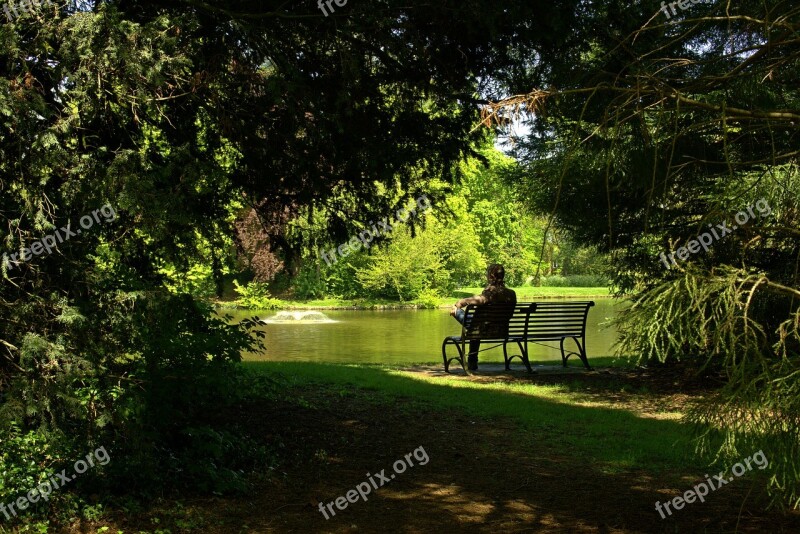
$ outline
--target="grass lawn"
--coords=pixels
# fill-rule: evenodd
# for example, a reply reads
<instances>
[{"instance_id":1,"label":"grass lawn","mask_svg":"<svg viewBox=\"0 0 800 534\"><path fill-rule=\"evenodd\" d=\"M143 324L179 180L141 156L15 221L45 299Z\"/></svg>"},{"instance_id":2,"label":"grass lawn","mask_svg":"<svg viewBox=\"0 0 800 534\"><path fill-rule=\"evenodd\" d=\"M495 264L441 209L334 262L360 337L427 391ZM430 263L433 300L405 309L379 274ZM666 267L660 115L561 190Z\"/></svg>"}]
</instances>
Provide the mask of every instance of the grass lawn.
<instances>
[{"instance_id":1,"label":"grass lawn","mask_svg":"<svg viewBox=\"0 0 800 534\"><path fill-rule=\"evenodd\" d=\"M650 393L645 389L631 392L631 386L608 376L599 393L596 387L582 386L573 375L562 375L564 382L560 384L539 384L526 377L520 381L474 380L452 375L438 376L406 370L398 366L370 365L342 365L292 362L245 362L245 367L251 373L280 374L293 385L302 387L320 383L353 386L394 398L397 402L421 404L442 409L457 409L481 418L492 420L498 417L509 417L553 447L564 447L611 472L623 469L639 468L654 472L684 469L692 464L702 471L702 463L693 458L690 428L679 421L681 413L669 403L642 411L643 400Z\"/></svg>"},{"instance_id":2,"label":"grass lawn","mask_svg":"<svg viewBox=\"0 0 800 534\"><path fill-rule=\"evenodd\" d=\"M661 519L654 504L669 501L732 463L721 461L714 465L692 455L691 428L679 419L689 402L709 391L677 382L667 373L651 374L608 359L614 366L596 372L556 374L445 375L430 368L281 362L243 362L249 389L260 393L214 415L215 420L242 430L275 454L273 467L248 473L252 487L244 493L228 495L189 494L161 499L142 509L114 508L99 522L86 522L80 532L201 532L208 534L287 532L592 532L600 533L683 532L800 532L800 514L783 515L765 510L757 495L767 472L752 471L709 495L704 502L693 502ZM374 486L362 499L343 498L357 487L368 488L371 475ZM319 510L331 503L324 517Z\"/></svg>"}]
</instances>

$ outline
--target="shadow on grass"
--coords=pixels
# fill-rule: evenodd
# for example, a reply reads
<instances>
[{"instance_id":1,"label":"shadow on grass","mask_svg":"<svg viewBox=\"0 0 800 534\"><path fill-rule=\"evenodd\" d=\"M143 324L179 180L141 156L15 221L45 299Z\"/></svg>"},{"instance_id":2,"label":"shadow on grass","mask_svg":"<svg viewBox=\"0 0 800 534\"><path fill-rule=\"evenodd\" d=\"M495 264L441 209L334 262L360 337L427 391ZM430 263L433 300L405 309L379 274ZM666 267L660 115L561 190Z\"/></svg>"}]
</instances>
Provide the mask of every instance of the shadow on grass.
<instances>
[{"instance_id":1,"label":"shadow on grass","mask_svg":"<svg viewBox=\"0 0 800 534\"><path fill-rule=\"evenodd\" d=\"M332 459L318 472L307 474L311 499L300 489L286 495L286 502L312 502L280 519L285 526L300 524L315 531L340 531L355 525L368 531L377 524L392 526L397 533L470 527L482 529L617 532L732 531L749 483L732 484L663 520L654 509L655 500L666 501L703 480L710 470L692 456L689 427L677 421L644 418L627 410L581 406L570 403L568 396L549 394L547 388L508 388L495 384L476 384L450 377L425 381L384 367L286 362L248 362L244 367L256 375L281 375L295 391L336 391L316 406L304 406L285 415L279 423L303 428L305 434L294 439L313 449L322 445ZM371 496L369 502L357 502L327 522L312 504L335 499L365 480L365 470L389 469L393 462L422 444L430 458L430 465L414 467ZM747 518L737 526L741 532L775 527L775 516L762 513L751 499ZM796 521L797 516L780 521Z\"/></svg>"},{"instance_id":2,"label":"shadow on grass","mask_svg":"<svg viewBox=\"0 0 800 534\"><path fill-rule=\"evenodd\" d=\"M688 425L675 421L641 417L629 410L581 406L570 403L568 396L531 384L518 385L474 383L447 376L428 381L413 378L383 366L293 362L246 362L246 368L258 372L279 373L298 385L305 383L328 383L351 384L361 388L374 389L388 395L408 397L410 401L424 404L429 407L456 408L477 416L488 418L505 416L513 418L527 429L536 432L540 439L577 452L589 460L624 467L667 469L682 467L695 462L690 441L691 431Z\"/></svg>"}]
</instances>

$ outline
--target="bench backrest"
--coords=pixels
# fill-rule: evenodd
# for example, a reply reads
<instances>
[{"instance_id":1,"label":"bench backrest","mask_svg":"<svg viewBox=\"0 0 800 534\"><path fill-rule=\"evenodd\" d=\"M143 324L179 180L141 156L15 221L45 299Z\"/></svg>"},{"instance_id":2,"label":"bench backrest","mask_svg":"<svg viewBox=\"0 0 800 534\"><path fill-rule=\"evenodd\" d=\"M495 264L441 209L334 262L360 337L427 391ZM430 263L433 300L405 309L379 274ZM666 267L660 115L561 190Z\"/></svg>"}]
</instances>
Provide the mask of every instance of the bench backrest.
<instances>
[{"instance_id":1,"label":"bench backrest","mask_svg":"<svg viewBox=\"0 0 800 534\"><path fill-rule=\"evenodd\" d=\"M464 327L462 335L463 339L503 339L516 336L523 337L531 311L537 304L527 303L518 303L516 304L500 304L470 305L466 307L464 324L469 326Z\"/></svg>"},{"instance_id":2,"label":"bench backrest","mask_svg":"<svg viewBox=\"0 0 800 534\"><path fill-rule=\"evenodd\" d=\"M569 336L584 337L589 308L595 305L593 301L576 301L572 302L536 302L528 320L528 338L543 338Z\"/></svg>"}]
</instances>

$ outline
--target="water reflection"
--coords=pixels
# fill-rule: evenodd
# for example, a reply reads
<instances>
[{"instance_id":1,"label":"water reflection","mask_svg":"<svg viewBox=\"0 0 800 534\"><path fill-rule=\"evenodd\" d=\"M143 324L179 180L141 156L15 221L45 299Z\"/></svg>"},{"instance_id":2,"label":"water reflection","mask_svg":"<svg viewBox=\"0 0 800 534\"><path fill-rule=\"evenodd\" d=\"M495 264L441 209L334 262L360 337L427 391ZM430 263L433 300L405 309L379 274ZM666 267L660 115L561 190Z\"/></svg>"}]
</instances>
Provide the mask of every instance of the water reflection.
<instances>
[{"instance_id":1,"label":"water reflection","mask_svg":"<svg viewBox=\"0 0 800 534\"><path fill-rule=\"evenodd\" d=\"M320 311L280 311L276 315L260 320L263 324L296 324L319 323L333 323L338 322L331 319Z\"/></svg>"}]
</instances>

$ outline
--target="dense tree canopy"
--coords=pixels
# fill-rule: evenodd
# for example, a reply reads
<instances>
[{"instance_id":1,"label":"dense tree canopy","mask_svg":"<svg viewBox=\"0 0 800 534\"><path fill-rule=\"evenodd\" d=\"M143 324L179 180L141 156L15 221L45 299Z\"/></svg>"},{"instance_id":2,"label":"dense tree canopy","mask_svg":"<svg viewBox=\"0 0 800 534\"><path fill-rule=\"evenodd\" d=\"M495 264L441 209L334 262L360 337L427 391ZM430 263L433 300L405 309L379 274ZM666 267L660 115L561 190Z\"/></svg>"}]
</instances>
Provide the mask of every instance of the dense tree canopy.
<instances>
[{"instance_id":1,"label":"dense tree canopy","mask_svg":"<svg viewBox=\"0 0 800 534\"><path fill-rule=\"evenodd\" d=\"M0 421L8 430L0 444L0 468L14 464L0 498L26 489L41 470L91 443L114 444L123 459L109 466L119 486L145 491L184 480L221 492L235 487L245 463L237 441L202 419L206 407L235 400L239 354L259 342L249 332L252 321L229 327L197 295L221 294L226 275L238 269L284 270L309 292L337 290L345 261L323 276L310 260L323 246L340 243L425 193L434 207L428 227L414 225L353 260L362 289L406 298L479 278L482 261L504 261L515 280L525 281L535 263L557 264L555 244L567 230L564 248L607 251L615 257L615 281L621 293L635 293L634 305L622 321L623 345L653 360L691 360L726 377L727 389L693 416L728 435L724 445L761 444L779 464L773 488L798 504L798 369L800 345L797 136L800 8L787 1L700 4L667 18L654 2L534 2L354 0L325 17L314 2L110 1L45 3L0 26L0 244L2 248L0 307ZM762 198L772 209L681 267L667 271L657 257ZM491 135L477 124L504 124L517 109L530 112L530 135L518 141L519 168L482 149ZM486 176L506 166L507 184L495 184ZM268 242L272 256L258 254ZM36 458L23 466L19 454Z\"/></svg>"},{"instance_id":2,"label":"dense tree canopy","mask_svg":"<svg viewBox=\"0 0 800 534\"><path fill-rule=\"evenodd\" d=\"M0 299L0 420L13 428L0 446L15 458L21 443L50 442L53 452L35 446L30 452L36 459L3 486L9 495L17 493L46 466L88 442L117 446L122 460L109 467L133 486L197 475L204 465L216 465L205 474L223 489L232 485L216 468L234 467L233 440L195 428L206 403L220 403L242 349L254 344L243 325L231 329L210 314L208 308L178 291L208 292L202 281L210 269L218 293L234 241L233 224L253 207L291 273L300 254L283 236L269 233L288 217L325 209L330 234L339 241L377 213L392 212L433 178L448 182L484 132L473 131L479 100L491 73L510 67L527 54L532 8L521 5L498 11L490 1L471 6L400 2L356 3L326 19L312 3L107 2L44 3L0 26L0 202L3 283ZM45 252L35 244L70 224L74 233ZM107 204L116 217L78 228L81 219ZM194 458L201 435L217 444L213 454Z\"/></svg>"}]
</instances>

